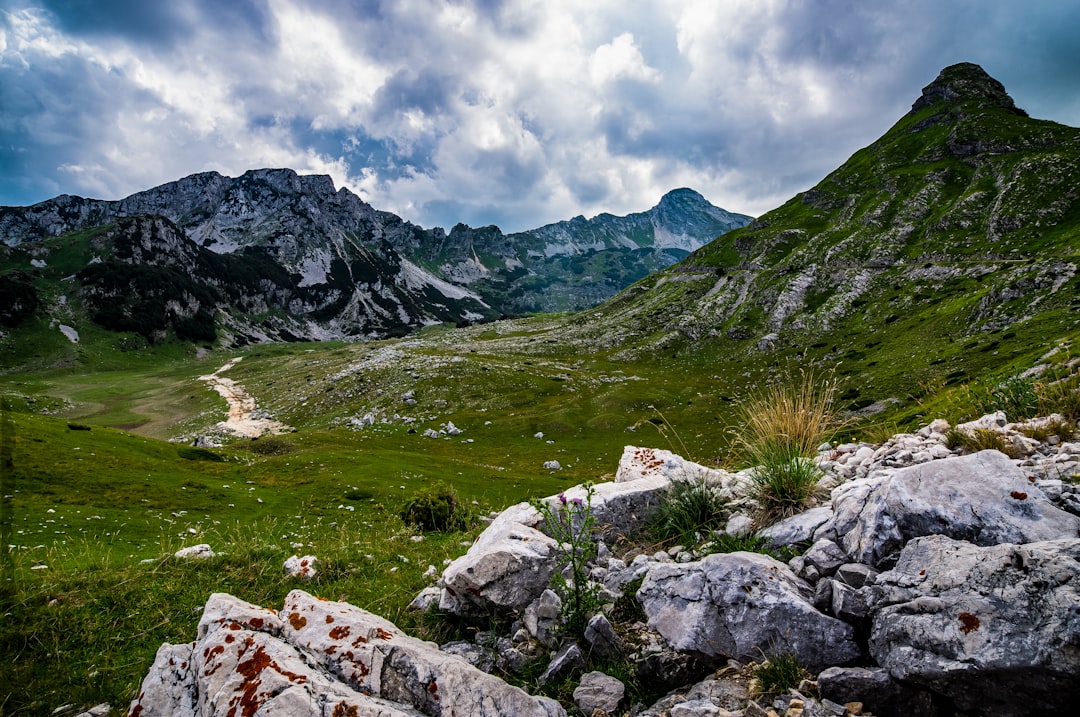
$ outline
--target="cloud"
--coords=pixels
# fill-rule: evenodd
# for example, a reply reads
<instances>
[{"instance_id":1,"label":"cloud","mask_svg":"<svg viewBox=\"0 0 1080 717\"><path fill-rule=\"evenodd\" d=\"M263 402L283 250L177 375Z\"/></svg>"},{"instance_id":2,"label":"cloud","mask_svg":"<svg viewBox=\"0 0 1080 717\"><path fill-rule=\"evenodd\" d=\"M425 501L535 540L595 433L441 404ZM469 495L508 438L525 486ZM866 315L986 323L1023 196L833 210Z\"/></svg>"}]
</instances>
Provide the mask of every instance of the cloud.
<instances>
[{"instance_id":1,"label":"cloud","mask_svg":"<svg viewBox=\"0 0 1080 717\"><path fill-rule=\"evenodd\" d=\"M114 198L206 169L234 175L259 166L291 166L299 171L327 173L375 205L426 226L499 223L506 230L523 229L581 214L640 212L671 188L690 185L724 208L757 215L809 187L896 121L943 66L963 60L982 63L1032 115L1080 125L1080 52L1071 32L1080 22L1076 4L1043 0L943 4L932 0L885 4L838 0L807 3L790 0L652 0L645 1L409 0L176 0L172 2L41 0L32 6L15 3L0 15L0 204L30 203L63 192Z\"/></svg>"}]
</instances>

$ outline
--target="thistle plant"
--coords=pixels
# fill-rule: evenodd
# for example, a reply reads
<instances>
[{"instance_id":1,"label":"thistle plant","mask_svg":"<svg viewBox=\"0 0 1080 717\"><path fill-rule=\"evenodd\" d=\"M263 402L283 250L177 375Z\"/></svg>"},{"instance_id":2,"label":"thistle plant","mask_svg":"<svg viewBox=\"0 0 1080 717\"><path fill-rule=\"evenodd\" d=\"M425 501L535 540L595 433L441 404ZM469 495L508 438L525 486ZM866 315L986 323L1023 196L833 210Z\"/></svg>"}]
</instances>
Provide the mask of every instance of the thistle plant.
<instances>
[{"instance_id":1,"label":"thistle plant","mask_svg":"<svg viewBox=\"0 0 1080 717\"><path fill-rule=\"evenodd\" d=\"M544 531L556 541L556 569L552 579L552 587L562 600L564 630L575 637L583 637L590 617L600 608L599 588L588 580L587 562L597 554L597 544L592 535L595 519L591 511L591 503L594 493L592 483L586 483L586 497L569 499L561 492L553 503L538 501L534 503L543 520Z\"/></svg>"}]
</instances>

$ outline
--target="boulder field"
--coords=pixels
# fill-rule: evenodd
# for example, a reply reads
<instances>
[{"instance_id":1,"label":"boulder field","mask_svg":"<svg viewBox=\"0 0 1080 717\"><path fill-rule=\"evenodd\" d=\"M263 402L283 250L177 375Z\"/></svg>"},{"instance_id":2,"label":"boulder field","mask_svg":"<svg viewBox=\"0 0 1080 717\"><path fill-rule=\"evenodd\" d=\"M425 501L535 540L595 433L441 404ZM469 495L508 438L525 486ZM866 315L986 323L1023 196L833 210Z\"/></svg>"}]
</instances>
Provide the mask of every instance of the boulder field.
<instances>
[{"instance_id":1,"label":"boulder field","mask_svg":"<svg viewBox=\"0 0 1080 717\"><path fill-rule=\"evenodd\" d=\"M754 510L749 473L709 469L662 450L627 446L614 481L544 499L545 511L525 502L496 515L474 544L413 601L416 609L435 610L486 625L509 625L509 631L481 630L474 641L437 645L410 637L388 621L349 604L325 601L295 589L276 612L219 593L209 597L194 643L162 646L130 710L132 717L218 715L483 715L670 715L674 717L717 715L813 717L831 715L1017 715L1073 712L1080 693L1080 443L1028 439L1023 428L997 413L956 430L989 430L1001 434L1012 458L992 449L971 454L949 447L943 420L880 444L823 445L816 459L831 495L806 511L757 531L774 550L787 546L798 554L786 562L759 552L710 553L709 546L643 550L638 536L674 482L705 482L728 505L728 533L744 534ZM589 590L600 601L581 639L575 641L559 629L564 601L552 587L562 546L545 532L544 515L557 514L579 498L595 519L596 554L588 564ZM747 663L790 655L813 676L791 691L764 697L748 679ZM542 659L548 665L539 682L581 678L571 706L529 694L501 679ZM601 667L618 662L634 668L639 680L666 696L651 705L634 704L621 683ZM631 619L624 616L628 600L639 610Z\"/></svg>"}]
</instances>

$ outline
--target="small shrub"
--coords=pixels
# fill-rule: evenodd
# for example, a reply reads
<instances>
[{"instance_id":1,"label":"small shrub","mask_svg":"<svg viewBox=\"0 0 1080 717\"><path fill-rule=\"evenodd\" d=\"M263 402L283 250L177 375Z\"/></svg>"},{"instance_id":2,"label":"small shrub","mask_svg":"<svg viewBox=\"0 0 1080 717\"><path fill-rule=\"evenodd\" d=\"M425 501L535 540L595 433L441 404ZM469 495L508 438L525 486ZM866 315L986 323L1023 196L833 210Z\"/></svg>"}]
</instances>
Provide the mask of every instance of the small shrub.
<instances>
[{"instance_id":1,"label":"small shrub","mask_svg":"<svg viewBox=\"0 0 1080 717\"><path fill-rule=\"evenodd\" d=\"M442 532L468 529L473 522L472 512L460 502L453 488L441 482L415 494L401 510L400 516L405 523L417 526L425 531Z\"/></svg>"},{"instance_id":2,"label":"small shrub","mask_svg":"<svg viewBox=\"0 0 1080 717\"><path fill-rule=\"evenodd\" d=\"M292 452L295 448L294 444L282 437L273 435L252 438L247 445L248 450L259 455L267 456L282 455Z\"/></svg>"},{"instance_id":3,"label":"small shrub","mask_svg":"<svg viewBox=\"0 0 1080 717\"><path fill-rule=\"evenodd\" d=\"M761 696L776 696L797 688L802 680L810 677L810 674L799 665L794 655L785 653L771 658L755 667L753 673L756 683L755 694Z\"/></svg>"},{"instance_id":4,"label":"small shrub","mask_svg":"<svg viewBox=\"0 0 1080 717\"><path fill-rule=\"evenodd\" d=\"M725 503L709 483L701 479L688 479L674 482L663 494L655 515L649 522L648 530L650 537L658 542L675 541L684 546L690 547L715 530L721 529L727 513Z\"/></svg>"},{"instance_id":5,"label":"small shrub","mask_svg":"<svg viewBox=\"0 0 1080 717\"><path fill-rule=\"evenodd\" d=\"M182 447L178 449L178 455L185 460L215 462L222 462L226 459L218 454L207 449L192 447Z\"/></svg>"}]
</instances>

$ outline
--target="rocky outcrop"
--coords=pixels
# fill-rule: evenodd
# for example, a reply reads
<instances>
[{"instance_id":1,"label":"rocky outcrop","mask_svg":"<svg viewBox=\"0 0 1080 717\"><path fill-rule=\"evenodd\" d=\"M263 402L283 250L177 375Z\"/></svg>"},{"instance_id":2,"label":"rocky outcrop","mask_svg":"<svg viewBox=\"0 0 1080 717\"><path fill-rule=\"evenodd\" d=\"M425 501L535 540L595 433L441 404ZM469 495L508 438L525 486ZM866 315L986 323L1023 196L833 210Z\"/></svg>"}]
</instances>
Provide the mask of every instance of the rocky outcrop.
<instances>
[{"instance_id":1,"label":"rocky outcrop","mask_svg":"<svg viewBox=\"0 0 1080 717\"><path fill-rule=\"evenodd\" d=\"M878 566L892 559L904 544L915 537L940 534L982 545L993 545L1004 542L1026 543L1066 536L1075 538L1080 530L1080 519L1054 506L1047 498L1008 457L997 451L989 450L945 461L934 461L900 469L885 477L851 481L834 490L832 500L834 516L817 534L835 537L846 553L857 562Z\"/></svg>"},{"instance_id":2,"label":"rocky outcrop","mask_svg":"<svg viewBox=\"0 0 1080 717\"><path fill-rule=\"evenodd\" d=\"M545 500L551 510L593 510L595 555L586 566L583 588L599 601L581 635L568 635L564 624L573 573L555 574L563 546L544 533L543 513L531 504L518 504L497 515L465 555L449 565L436 583L413 604L510 627L508 634L486 629L438 648L407 636L376 615L293 591L279 614L218 594L207 603L194 645L163 646L132 710L138 714L204 715L251 705L301 714L404 714L559 715L561 707L508 686L490 673L517 674L532 668L542 685L587 675L574 697L580 709L625 708L617 681L594 668L625 661L640 684L676 690L650 707L632 706L639 714L741 714L842 715L869 709L878 715L1029 714L1034 710L1066 713L1080 696L1080 518L1067 511L1076 487L1069 481L1037 479L1020 466L1068 443L1018 439L1016 459L990 450L967 455L939 440L951 427L937 421L916 433L898 435L881 445L823 446L817 461L834 487L831 502L759 531L773 545L803 552L784 563L772 556L746 552L708 554L720 542L705 535L699 547L616 553L612 546L630 545L670 487L680 480L703 480L736 505L746 501L744 476L701 467L664 451L627 447L614 482L573 488ZM820 676L769 700L752 694L750 662L786 656ZM1005 417L990 415L961 430L1011 431ZM738 514L726 522L733 536L746 532Z\"/></svg>"},{"instance_id":3,"label":"rocky outcrop","mask_svg":"<svg viewBox=\"0 0 1080 717\"><path fill-rule=\"evenodd\" d=\"M810 586L795 576L786 565L766 555L739 552L709 556L698 562L682 564L662 564L651 568L637 595L648 617L649 627L657 632L677 651L694 653L709 657L728 657L744 661L775 654L793 654L800 663L815 672L832 665L845 664L860 657L852 626L821 613L810 603L813 592Z\"/></svg>"},{"instance_id":4,"label":"rocky outcrop","mask_svg":"<svg viewBox=\"0 0 1080 717\"><path fill-rule=\"evenodd\" d=\"M905 546L894 569L881 575L874 586L876 596L869 644L872 657L898 682L917 685L949 698L959 709L993 715L1016 715L1072 708L1080 699L1080 538L982 547L938 535L915 539Z\"/></svg>"},{"instance_id":5,"label":"rocky outcrop","mask_svg":"<svg viewBox=\"0 0 1080 717\"><path fill-rule=\"evenodd\" d=\"M39 274L57 282L67 277L50 268L51 237L76 234L77 247L95 260L76 273L89 303L90 319L112 330L135 331L158 340L146 326L198 342L215 340L215 312L221 312L227 343L278 340L387 337L435 323L470 323L524 310L583 308L602 301L648 273L667 266L721 234L751 220L715 207L691 190L675 190L651 211L623 218L603 215L507 236L497 227L471 228L459 225L448 235L442 228L424 229L368 205L346 188L336 189L328 176L301 176L289 169L256 169L233 179L208 171L113 201L63 196L28 207L0 207L0 245L33 255ZM187 331L172 315L188 323L196 316L201 332ZM152 311L139 308L142 299L153 300ZM122 310L110 310L109 301L123 302ZM120 321L134 313L138 320Z\"/></svg>"},{"instance_id":6,"label":"rocky outcrop","mask_svg":"<svg viewBox=\"0 0 1080 717\"><path fill-rule=\"evenodd\" d=\"M533 697L429 644L407 636L386 620L347 604L319 600L301 591L290 592L280 613L253 606L221 593L210 597L198 629L198 638L190 645L163 645L130 710L132 717L279 714L294 716L359 715L386 717L457 714L493 717L500 715L527 715L535 717L565 717L565 711L551 699Z\"/></svg>"}]
</instances>

